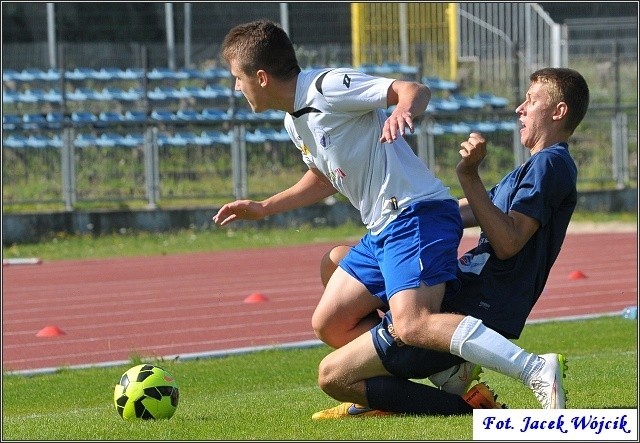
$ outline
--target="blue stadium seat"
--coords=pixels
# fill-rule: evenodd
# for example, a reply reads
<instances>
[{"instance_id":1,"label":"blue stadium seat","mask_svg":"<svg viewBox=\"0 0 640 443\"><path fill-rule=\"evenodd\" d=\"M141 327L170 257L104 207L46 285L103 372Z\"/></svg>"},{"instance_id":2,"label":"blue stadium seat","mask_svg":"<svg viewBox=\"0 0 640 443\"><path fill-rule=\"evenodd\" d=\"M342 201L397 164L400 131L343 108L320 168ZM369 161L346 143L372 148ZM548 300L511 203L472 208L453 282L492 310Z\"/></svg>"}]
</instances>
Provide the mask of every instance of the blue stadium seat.
<instances>
[{"instance_id":1,"label":"blue stadium seat","mask_svg":"<svg viewBox=\"0 0 640 443\"><path fill-rule=\"evenodd\" d=\"M291 141L289 135L285 129L278 130L271 128L257 128L254 134L259 134L264 136L265 140L269 141L280 142L287 142Z\"/></svg>"},{"instance_id":2,"label":"blue stadium seat","mask_svg":"<svg viewBox=\"0 0 640 443\"><path fill-rule=\"evenodd\" d=\"M46 136L39 134L33 134L29 136L28 137L26 143L28 147L35 148L47 148L49 145L49 138Z\"/></svg>"},{"instance_id":3,"label":"blue stadium seat","mask_svg":"<svg viewBox=\"0 0 640 443\"><path fill-rule=\"evenodd\" d=\"M15 70L7 68L2 69L3 82L19 81L19 72Z\"/></svg>"},{"instance_id":4,"label":"blue stadium seat","mask_svg":"<svg viewBox=\"0 0 640 443\"><path fill-rule=\"evenodd\" d=\"M181 109L176 112L176 117L181 120L183 120L187 122L195 122L203 120L203 118L200 112L190 109Z\"/></svg>"},{"instance_id":5,"label":"blue stadium seat","mask_svg":"<svg viewBox=\"0 0 640 443\"><path fill-rule=\"evenodd\" d=\"M428 133L432 135L442 135L446 133L446 131L444 127L439 123L437 122L432 123L434 124L428 125L427 130Z\"/></svg>"},{"instance_id":6,"label":"blue stadium seat","mask_svg":"<svg viewBox=\"0 0 640 443\"><path fill-rule=\"evenodd\" d=\"M63 147L63 141L61 137L57 135L54 135L50 138L48 138L47 143L48 143L47 147L51 148L60 149Z\"/></svg>"},{"instance_id":7,"label":"blue stadium seat","mask_svg":"<svg viewBox=\"0 0 640 443\"><path fill-rule=\"evenodd\" d=\"M17 80L23 82L33 82L37 80L39 76L39 74L43 72L40 70L28 69L24 69L17 73Z\"/></svg>"},{"instance_id":8,"label":"blue stadium seat","mask_svg":"<svg viewBox=\"0 0 640 443\"><path fill-rule=\"evenodd\" d=\"M267 121L282 121L284 118L286 114L284 111L276 110L268 110L257 114L258 118Z\"/></svg>"},{"instance_id":9,"label":"blue stadium seat","mask_svg":"<svg viewBox=\"0 0 640 443\"><path fill-rule=\"evenodd\" d=\"M98 119L93 113L86 111L75 111L71 113L71 120L74 125L82 125L91 124L95 123Z\"/></svg>"},{"instance_id":10,"label":"blue stadium seat","mask_svg":"<svg viewBox=\"0 0 640 443\"><path fill-rule=\"evenodd\" d=\"M74 101L87 101L85 100L94 101L101 101L107 99L107 98L101 91L97 91L91 88L85 87L78 87L73 91L67 92L67 99Z\"/></svg>"},{"instance_id":11,"label":"blue stadium seat","mask_svg":"<svg viewBox=\"0 0 640 443\"><path fill-rule=\"evenodd\" d=\"M112 100L130 102L139 100L141 98L140 94L134 91L126 91L121 88L117 87L106 87L102 89L102 94L105 100Z\"/></svg>"},{"instance_id":12,"label":"blue stadium seat","mask_svg":"<svg viewBox=\"0 0 640 443\"><path fill-rule=\"evenodd\" d=\"M157 136L157 143L159 147L162 147L166 145L170 145L170 136L164 133L158 133Z\"/></svg>"},{"instance_id":13,"label":"blue stadium seat","mask_svg":"<svg viewBox=\"0 0 640 443\"><path fill-rule=\"evenodd\" d=\"M102 147L114 147L119 144L120 140L122 137L120 134L112 132L102 133L99 137L97 137L95 141L97 146Z\"/></svg>"},{"instance_id":14,"label":"blue stadium seat","mask_svg":"<svg viewBox=\"0 0 640 443\"><path fill-rule=\"evenodd\" d=\"M3 139L3 147L14 149L22 149L27 147L27 143L28 137L18 134L12 134L7 137Z\"/></svg>"},{"instance_id":15,"label":"blue stadium seat","mask_svg":"<svg viewBox=\"0 0 640 443\"><path fill-rule=\"evenodd\" d=\"M121 69L113 67L105 67L107 68L102 68L98 71L93 74L93 79L103 81L112 81L120 78L122 73Z\"/></svg>"},{"instance_id":16,"label":"blue stadium seat","mask_svg":"<svg viewBox=\"0 0 640 443\"><path fill-rule=\"evenodd\" d=\"M157 87L156 88L147 92L147 96L149 100L156 101L163 101L169 99L167 95L161 88Z\"/></svg>"},{"instance_id":17,"label":"blue stadium seat","mask_svg":"<svg viewBox=\"0 0 640 443\"><path fill-rule=\"evenodd\" d=\"M113 125L121 123L125 121L125 117L118 112L112 111L104 111L99 113L98 120L101 122L109 125Z\"/></svg>"},{"instance_id":18,"label":"blue stadium seat","mask_svg":"<svg viewBox=\"0 0 640 443\"><path fill-rule=\"evenodd\" d=\"M34 103L45 102L46 91L40 88L29 88L19 95L19 101L27 103Z\"/></svg>"},{"instance_id":19,"label":"blue stadium seat","mask_svg":"<svg viewBox=\"0 0 640 443\"><path fill-rule=\"evenodd\" d=\"M254 121L259 119L259 118L256 113L255 113L251 110L243 108L239 108L241 109L236 109L234 114L233 116L236 120L245 121Z\"/></svg>"},{"instance_id":20,"label":"blue stadium seat","mask_svg":"<svg viewBox=\"0 0 640 443\"><path fill-rule=\"evenodd\" d=\"M77 67L73 71L69 71L65 72L65 79L72 81L85 81L88 79L93 79L96 74L95 70L91 68L81 67Z\"/></svg>"},{"instance_id":21,"label":"blue stadium seat","mask_svg":"<svg viewBox=\"0 0 640 443\"><path fill-rule=\"evenodd\" d=\"M178 69L178 75L185 78L186 79L202 79L202 74L200 70L193 68L192 68L183 67Z\"/></svg>"},{"instance_id":22,"label":"blue stadium seat","mask_svg":"<svg viewBox=\"0 0 640 443\"><path fill-rule=\"evenodd\" d=\"M198 144L197 140L199 136L191 132L183 131L181 132L177 132L172 139L173 140L175 141L177 139L181 145L184 143L184 145L193 144Z\"/></svg>"},{"instance_id":23,"label":"blue stadium seat","mask_svg":"<svg viewBox=\"0 0 640 443\"><path fill-rule=\"evenodd\" d=\"M97 142L98 138L94 134L88 133L81 133L76 136L74 142L74 146L80 148L84 148L92 146L97 146Z\"/></svg>"},{"instance_id":24,"label":"blue stadium seat","mask_svg":"<svg viewBox=\"0 0 640 443\"><path fill-rule=\"evenodd\" d=\"M16 114L3 114L3 124L2 126L4 131L11 131L21 127L23 122L22 117Z\"/></svg>"},{"instance_id":25,"label":"blue stadium seat","mask_svg":"<svg viewBox=\"0 0 640 443\"><path fill-rule=\"evenodd\" d=\"M502 108L506 107L508 103L508 99L502 97L496 96L489 92L479 92L473 97L483 101L484 103L493 108Z\"/></svg>"},{"instance_id":26,"label":"blue stadium seat","mask_svg":"<svg viewBox=\"0 0 640 443\"><path fill-rule=\"evenodd\" d=\"M357 70L366 74L374 75L376 72L377 67L376 65L367 63L368 64L361 64L357 69Z\"/></svg>"},{"instance_id":27,"label":"blue stadium seat","mask_svg":"<svg viewBox=\"0 0 640 443\"><path fill-rule=\"evenodd\" d=\"M121 80L139 80L143 78L144 78L144 70L141 68L127 68L127 69L120 72L119 76Z\"/></svg>"},{"instance_id":28,"label":"blue stadium seat","mask_svg":"<svg viewBox=\"0 0 640 443\"><path fill-rule=\"evenodd\" d=\"M10 104L16 103L21 101L21 96L23 95L19 92L15 90L5 90L3 89L2 101L7 104L12 103Z\"/></svg>"},{"instance_id":29,"label":"blue stadium seat","mask_svg":"<svg viewBox=\"0 0 640 443\"><path fill-rule=\"evenodd\" d=\"M519 127L519 123L514 120L510 120L506 121L501 121L497 122L497 130L506 131L514 131L515 129Z\"/></svg>"},{"instance_id":30,"label":"blue stadium seat","mask_svg":"<svg viewBox=\"0 0 640 443\"><path fill-rule=\"evenodd\" d=\"M470 97L460 94L451 94L449 97L450 100L455 102L459 104L461 108L466 109L483 109L485 106L485 102L479 99Z\"/></svg>"},{"instance_id":31,"label":"blue stadium seat","mask_svg":"<svg viewBox=\"0 0 640 443\"><path fill-rule=\"evenodd\" d=\"M230 133L225 133L221 131L215 130L206 130L201 132L201 137L206 137L210 139L212 143L216 143L220 144L231 145L233 141L233 135Z\"/></svg>"},{"instance_id":32,"label":"blue stadium seat","mask_svg":"<svg viewBox=\"0 0 640 443\"><path fill-rule=\"evenodd\" d=\"M226 79L231 77L229 70L221 68L208 68L210 69L205 69L201 71L201 77L206 80L215 80Z\"/></svg>"},{"instance_id":33,"label":"blue stadium seat","mask_svg":"<svg viewBox=\"0 0 640 443\"><path fill-rule=\"evenodd\" d=\"M45 102L52 103L60 103L62 100L62 94L60 89L56 88L52 88L48 90L50 91L45 92L44 97L43 96Z\"/></svg>"},{"instance_id":34,"label":"blue stadium seat","mask_svg":"<svg viewBox=\"0 0 640 443\"><path fill-rule=\"evenodd\" d=\"M190 97L190 93L182 90L171 87L164 87L162 86L158 88L167 95L167 98L174 99L185 99Z\"/></svg>"},{"instance_id":35,"label":"blue stadium seat","mask_svg":"<svg viewBox=\"0 0 640 443\"><path fill-rule=\"evenodd\" d=\"M171 111L164 109L154 109L151 114L151 119L156 121L163 122L173 122L177 120L176 115Z\"/></svg>"},{"instance_id":36,"label":"blue stadium seat","mask_svg":"<svg viewBox=\"0 0 640 443\"><path fill-rule=\"evenodd\" d=\"M55 68L49 68L44 74L44 78L42 78L46 81L55 82L60 80L62 76L63 73L61 69Z\"/></svg>"},{"instance_id":37,"label":"blue stadium seat","mask_svg":"<svg viewBox=\"0 0 640 443\"><path fill-rule=\"evenodd\" d=\"M129 133L122 137L119 142L121 146L128 147L135 147L144 145L145 140L143 134L135 134Z\"/></svg>"},{"instance_id":38,"label":"blue stadium seat","mask_svg":"<svg viewBox=\"0 0 640 443\"><path fill-rule=\"evenodd\" d=\"M182 86L179 91L187 97L192 98L211 98L209 97L204 97L203 94L203 88L196 86Z\"/></svg>"},{"instance_id":39,"label":"blue stadium seat","mask_svg":"<svg viewBox=\"0 0 640 443\"><path fill-rule=\"evenodd\" d=\"M469 134L471 130L470 126L465 123L443 122L441 125L445 133L454 134Z\"/></svg>"},{"instance_id":40,"label":"blue stadium seat","mask_svg":"<svg viewBox=\"0 0 640 443\"><path fill-rule=\"evenodd\" d=\"M28 129L32 129L47 128L47 122L46 115L42 114L23 114L22 119L23 117L23 128Z\"/></svg>"},{"instance_id":41,"label":"blue stadium seat","mask_svg":"<svg viewBox=\"0 0 640 443\"><path fill-rule=\"evenodd\" d=\"M127 110L124 115L127 122L134 123L142 123L146 121L146 113L143 111L131 110Z\"/></svg>"},{"instance_id":42,"label":"blue stadium seat","mask_svg":"<svg viewBox=\"0 0 640 443\"><path fill-rule=\"evenodd\" d=\"M227 111L217 108L206 108L201 111L201 116L203 120L215 122L227 121L231 119Z\"/></svg>"},{"instance_id":43,"label":"blue stadium seat","mask_svg":"<svg viewBox=\"0 0 640 443\"><path fill-rule=\"evenodd\" d=\"M476 131L482 133L488 133L495 132L499 126L494 123L489 121L469 121L465 123L468 124L472 131Z\"/></svg>"},{"instance_id":44,"label":"blue stadium seat","mask_svg":"<svg viewBox=\"0 0 640 443\"><path fill-rule=\"evenodd\" d=\"M63 127L64 121L64 115L60 112L50 112L46 114L46 116L47 126L51 129L59 129Z\"/></svg>"},{"instance_id":45,"label":"blue stadium seat","mask_svg":"<svg viewBox=\"0 0 640 443\"><path fill-rule=\"evenodd\" d=\"M257 130L252 132L250 131L246 131L245 134L245 140L250 143L262 143L266 141L267 140L266 136L262 133Z\"/></svg>"},{"instance_id":46,"label":"blue stadium seat","mask_svg":"<svg viewBox=\"0 0 640 443\"><path fill-rule=\"evenodd\" d=\"M230 98L233 93L232 89L222 85L214 84L215 85L208 84L204 89L204 94L206 94L207 98ZM243 95L240 93L241 97Z\"/></svg>"},{"instance_id":47,"label":"blue stadium seat","mask_svg":"<svg viewBox=\"0 0 640 443\"><path fill-rule=\"evenodd\" d=\"M454 82L441 79L436 76L423 76L422 79L422 83L426 85L430 88L434 90L453 91L458 90L458 85Z\"/></svg>"},{"instance_id":48,"label":"blue stadium seat","mask_svg":"<svg viewBox=\"0 0 640 443\"><path fill-rule=\"evenodd\" d=\"M430 100L426 110L428 112L454 112L460 110L460 105L456 102L445 99L438 97L432 97Z\"/></svg>"},{"instance_id":49,"label":"blue stadium seat","mask_svg":"<svg viewBox=\"0 0 640 443\"><path fill-rule=\"evenodd\" d=\"M163 67L157 67L146 73L149 80L184 79L188 78L184 73L180 73L169 68Z\"/></svg>"}]
</instances>

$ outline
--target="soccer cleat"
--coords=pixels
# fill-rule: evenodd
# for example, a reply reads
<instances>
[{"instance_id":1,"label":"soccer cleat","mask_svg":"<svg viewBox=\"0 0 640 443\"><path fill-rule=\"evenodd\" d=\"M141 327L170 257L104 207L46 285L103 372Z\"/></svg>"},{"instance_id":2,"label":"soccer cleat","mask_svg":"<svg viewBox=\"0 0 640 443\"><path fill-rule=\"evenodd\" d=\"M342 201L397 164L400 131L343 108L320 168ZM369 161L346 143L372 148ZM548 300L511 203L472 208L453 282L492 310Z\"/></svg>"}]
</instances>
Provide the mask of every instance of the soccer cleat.
<instances>
[{"instance_id":1,"label":"soccer cleat","mask_svg":"<svg viewBox=\"0 0 640 443\"><path fill-rule=\"evenodd\" d=\"M393 415L393 413L373 409L353 403L350 403L342 403L337 406L317 412L312 415L312 420L340 419L343 418L359 417L382 416Z\"/></svg>"},{"instance_id":2,"label":"soccer cleat","mask_svg":"<svg viewBox=\"0 0 640 443\"><path fill-rule=\"evenodd\" d=\"M566 404L566 393L563 386L563 380L566 376L565 372L567 369L567 359L561 354L545 354L539 356L544 362L542 367L536 375L530 380L530 386L543 409L564 409Z\"/></svg>"},{"instance_id":3,"label":"soccer cleat","mask_svg":"<svg viewBox=\"0 0 640 443\"><path fill-rule=\"evenodd\" d=\"M449 369L430 376L429 379L433 384L446 392L462 396L470 389L472 382L480 380L480 375L483 371L481 366L470 362L464 362Z\"/></svg>"},{"instance_id":4,"label":"soccer cleat","mask_svg":"<svg viewBox=\"0 0 640 443\"><path fill-rule=\"evenodd\" d=\"M468 392L462 396L465 401L470 406L475 409L507 409L507 406L496 401L498 396L484 383L482 382L476 384L470 388Z\"/></svg>"}]
</instances>

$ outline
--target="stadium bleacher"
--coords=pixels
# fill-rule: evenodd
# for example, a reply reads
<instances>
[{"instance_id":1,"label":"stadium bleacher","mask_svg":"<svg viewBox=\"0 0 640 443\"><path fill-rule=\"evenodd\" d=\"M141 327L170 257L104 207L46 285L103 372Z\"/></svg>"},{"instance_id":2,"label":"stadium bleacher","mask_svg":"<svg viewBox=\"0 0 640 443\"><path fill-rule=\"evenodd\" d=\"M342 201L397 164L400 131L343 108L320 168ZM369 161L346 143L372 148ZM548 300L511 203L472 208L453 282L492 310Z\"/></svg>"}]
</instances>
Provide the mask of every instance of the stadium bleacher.
<instances>
[{"instance_id":1,"label":"stadium bleacher","mask_svg":"<svg viewBox=\"0 0 640 443\"><path fill-rule=\"evenodd\" d=\"M45 70L29 68L21 70L3 69L3 103L12 111L3 114L4 145L9 148L46 147L60 148L63 142L59 132L63 127L96 129L99 134L78 132L73 139L74 146L81 148L89 146L110 147L135 147L145 143L141 125L146 123L159 124L169 132L158 133L158 144L184 146L192 144L203 146L214 143L231 144L233 136L227 125L233 121L253 127L245 132L246 141L251 143L286 142L290 139L285 131L272 128L272 123L280 127L285 112L272 110L256 114L249 109L241 99L243 95L229 86L231 76L227 69L202 69L182 68L174 70L164 67L157 67L145 73L148 87L146 91L141 87L145 74L144 69L107 67L97 69L78 67L63 72L58 69ZM479 92L472 96L462 95L457 84L434 76L423 76L420 80L435 92L426 111L434 116L469 118L461 112L503 108L508 105L508 100L487 92ZM436 122L428 127L428 132L433 135L465 133L474 128L483 132L512 131L516 124L512 121L492 121L473 120L456 122ZM415 78L418 74L418 68L397 63L385 63L381 65L361 65L359 69L369 74ZM60 83L62 74L67 82L62 92ZM208 124L217 129L201 129ZM55 109L65 103L66 109Z\"/></svg>"}]
</instances>

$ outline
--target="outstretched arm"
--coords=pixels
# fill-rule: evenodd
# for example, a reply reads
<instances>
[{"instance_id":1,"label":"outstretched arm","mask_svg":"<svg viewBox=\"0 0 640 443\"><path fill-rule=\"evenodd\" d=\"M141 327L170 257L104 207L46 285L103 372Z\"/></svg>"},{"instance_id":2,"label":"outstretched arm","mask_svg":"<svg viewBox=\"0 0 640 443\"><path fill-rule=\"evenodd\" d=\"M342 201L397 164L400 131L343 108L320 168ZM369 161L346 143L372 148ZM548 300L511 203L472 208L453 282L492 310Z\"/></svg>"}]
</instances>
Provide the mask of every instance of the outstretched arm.
<instances>
[{"instance_id":1,"label":"outstretched arm","mask_svg":"<svg viewBox=\"0 0 640 443\"><path fill-rule=\"evenodd\" d=\"M310 205L332 195L337 192L328 179L315 168L310 168L296 184L289 188L262 201L239 200L223 205L213 219L216 224L223 226L237 219L254 220L259 220L267 216Z\"/></svg>"}]
</instances>

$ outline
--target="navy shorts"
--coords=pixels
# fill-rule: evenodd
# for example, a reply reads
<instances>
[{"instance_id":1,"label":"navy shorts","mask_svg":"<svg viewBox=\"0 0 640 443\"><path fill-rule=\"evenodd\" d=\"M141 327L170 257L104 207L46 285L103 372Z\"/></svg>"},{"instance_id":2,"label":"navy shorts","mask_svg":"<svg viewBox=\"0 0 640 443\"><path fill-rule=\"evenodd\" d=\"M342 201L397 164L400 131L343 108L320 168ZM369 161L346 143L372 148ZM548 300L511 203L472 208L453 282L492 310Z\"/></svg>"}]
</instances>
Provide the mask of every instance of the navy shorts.
<instances>
[{"instance_id":1,"label":"navy shorts","mask_svg":"<svg viewBox=\"0 0 640 443\"><path fill-rule=\"evenodd\" d=\"M452 354L406 345L398 339L393 328L391 312L388 311L380 323L370 330L375 348L383 365L388 372L396 376L407 379L422 379L461 363L465 360Z\"/></svg>"},{"instance_id":2,"label":"navy shorts","mask_svg":"<svg viewBox=\"0 0 640 443\"><path fill-rule=\"evenodd\" d=\"M458 280L456 274L458 266L457 258L459 245L462 234L462 225L457 201L453 200L418 202L408 207L394 220L377 235L365 234L358 244L353 247L340 263L340 267L363 284L371 294L379 298L387 305L390 298L399 291L411 288L417 288L422 282L431 286L446 282L458 286Z\"/></svg>"}]
</instances>

